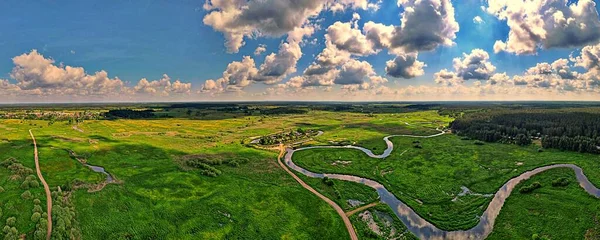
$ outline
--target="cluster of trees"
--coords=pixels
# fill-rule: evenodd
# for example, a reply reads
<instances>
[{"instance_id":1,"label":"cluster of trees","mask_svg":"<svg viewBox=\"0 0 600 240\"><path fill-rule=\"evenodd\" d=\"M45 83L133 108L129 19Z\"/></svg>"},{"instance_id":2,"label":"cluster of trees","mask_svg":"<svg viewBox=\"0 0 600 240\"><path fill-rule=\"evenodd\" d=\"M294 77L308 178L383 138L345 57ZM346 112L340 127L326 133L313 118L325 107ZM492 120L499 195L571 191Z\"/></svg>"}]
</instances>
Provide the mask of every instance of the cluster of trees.
<instances>
[{"instance_id":1,"label":"cluster of trees","mask_svg":"<svg viewBox=\"0 0 600 240\"><path fill-rule=\"evenodd\" d=\"M503 110L495 109L491 111L466 114L452 122L451 127L454 132L460 135L487 142L494 142L509 143L521 145L529 145L534 140L540 139L544 148L551 148L581 152L600 153L600 110L594 109L543 109L525 110L515 109Z\"/></svg>"},{"instance_id":2,"label":"cluster of trees","mask_svg":"<svg viewBox=\"0 0 600 240\"><path fill-rule=\"evenodd\" d=\"M33 169L23 166L19 161L14 158L9 158L0 163L0 166L2 166L6 168L11 171L12 177L11 175L11 179L16 180L22 179L33 174L34 173ZM27 180L29 186L29 182L30 183L32 178L29 177L25 179ZM35 176L33 176L33 180L34 178L35 180ZM38 185L39 187L39 182Z\"/></svg>"},{"instance_id":3,"label":"cluster of trees","mask_svg":"<svg viewBox=\"0 0 600 240\"><path fill-rule=\"evenodd\" d=\"M26 190L30 188L36 188L40 186L38 180L37 182L37 178L33 175L28 175L25 179L25 180L20 186L20 188Z\"/></svg>"},{"instance_id":4,"label":"cluster of trees","mask_svg":"<svg viewBox=\"0 0 600 240\"><path fill-rule=\"evenodd\" d=\"M14 217L10 217L6 219L6 224L3 228L3 231L5 235L4 238L6 240L15 240L20 239L19 233L15 226L16 224L16 218Z\"/></svg>"},{"instance_id":5,"label":"cluster of trees","mask_svg":"<svg viewBox=\"0 0 600 240\"><path fill-rule=\"evenodd\" d=\"M270 135L261 137L259 141L260 145L271 145L285 142L289 142L298 140L306 138L317 134L317 130L306 130L301 128L297 128L299 129L288 131L290 132L284 132Z\"/></svg>"},{"instance_id":6,"label":"cluster of trees","mask_svg":"<svg viewBox=\"0 0 600 240\"><path fill-rule=\"evenodd\" d=\"M60 239L58 240L67 239L81 239L81 234L79 228L79 224L75 217L76 215L74 207L70 200L70 198L66 196L72 193L68 192L59 190L57 191L53 191L52 194L53 201L52 220L53 220L52 239Z\"/></svg>"},{"instance_id":7,"label":"cluster of trees","mask_svg":"<svg viewBox=\"0 0 600 240\"><path fill-rule=\"evenodd\" d=\"M570 183L568 179L564 177L563 177L556 179L552 181L552 186L557 187L564 187L568 185Z\"/></svg>"},{"instance_id":8,"label":"cluster of trees","mask_svg":"<svg viewBox=\"0 0 600 240\"><path fill-rule=\"evenodd\" d=\"M186 166L194 168L199 169L201 174L207 176L216 177L222 174L222 171L214 167L219 165L226 164L232 167L237 167L241 164L248 162L248 160L243 158L227 157L223 158L218 156L213 156L213 157L202 155L193 155L184 157L184 162Z\"/></svg>"},{"instance_id":9,"label":"cluster of trees","mask_svg":"<svg viewBox=\"0 0 600 240\"><path fill-rule=\"evenodd\" d=\"M100 118L100 113L86 110L82 112L69 112L58 110L47 111L41 110L38 111L34 110L27 110L23 112L18 112L18 110L5 113L0 113L0 118L9 119L35 120L45 120L49 121L53 123L57 121L81 122L85 120L91 120Z\"/></svg>"},{"instance_id":10,"label":"cluster of trees","mask_svg":"<svg viewBox=\"0 0 600 240\"><path fill-rule=\"evenodd\" d=\"M104 112L104 117L108 119L116 119L120 118L129 119L138 119L155 118L154 110L150 109L144 110L120 109L112 109L105 113Z\"/></svg>"},{"instance_id":11,"label":"cluster of trees","mask_svg":"<svg viewBox=\"0 0 600 240\"><path fill-rule=\"evenodd\" d=\"M41 202L38 198L33 200L34 204L33 213L32 212L31 220L36 226L35 230L33 235L35 240L42 240L46 238L47 229L48 229L47 213L43 211L42 207L40 206Z\"/></svg>"},{"instance_id":12,"label":"cluster of trees","mask_svg":"<svg viewBox=\"0 0 600 240\"><path fill-rule=\"evenodd\" d=\"M530 193L536 189L538 189L542 187L541 183L536 181L529 185L528 186L524 186L519 189L519 192L523 194Z\"/></svg>"}]
</instances>

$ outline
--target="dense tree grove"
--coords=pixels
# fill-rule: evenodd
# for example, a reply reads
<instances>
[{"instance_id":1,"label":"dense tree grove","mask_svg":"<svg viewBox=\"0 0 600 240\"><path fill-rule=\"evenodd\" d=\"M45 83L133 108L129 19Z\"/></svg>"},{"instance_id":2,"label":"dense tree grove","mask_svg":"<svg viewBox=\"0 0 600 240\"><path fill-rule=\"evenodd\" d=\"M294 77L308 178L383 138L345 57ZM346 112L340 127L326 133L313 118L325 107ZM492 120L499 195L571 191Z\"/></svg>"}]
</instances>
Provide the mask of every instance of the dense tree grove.
<instances>
[{"instance_id":1,"label":"dense tree grove","mask_svg":"<svg viewBox=\"0 0 600 240\"><path fill-rule=\"evenodd\" d=\"M495 110L466 114L452 122L451 127L454 132L460 135L488 142L494 142L511 143L521 145L529 145L534 140L540 140L543 147L582 152L595 153L600 153L600 110L596 109L540 109L528 110L513 109L509 110Z\"/></svg>"},{"instance_id":2,"label":"dense tree grove","mask_svg":"<svg viewBox=\"0 0 600 240\"><path fill-rule=\"evenodd\" d=\"M75 217L76 215L74 207L70 199L70 192L62 191L60 189L52 192L53 203L52 216L53 224L52 235L52 239L81 239L81 233L79 229L79 224ZM48 216L43 214L38 223L39 225L40 234L45 233L43 230L45 224L47 230L47 222L43 219Z\"/></svg>"},{"instance_id":3,"label":"dense tree grove","mask_svg":"<svg viewBox=\"0 0 600 240\"><path fill-rule=\"evenodd\" d=\"M248 159L240 158L227 157L216 155L213 156L200 154L198 155L189 155L182 157L183 163L188 167L194 168L199 170L202 175L213 177L216 177L222 174L222 171L215 167L223 164L227 164L231 167L237 167L241 164L248 162Z\"/></svg>"},{"instance_id":4,"label":"dense tree grove","mask_svg":"<svg viewBox=\"0 0 600 240\"><path fill-rule=\"evenodd\" d=\"M155 118L154 110L141 110L121 109L112 109L114 110L110 110L103 115L108 119L124 118L127 119L138 119Z\"/></svg>"}]
</instances>

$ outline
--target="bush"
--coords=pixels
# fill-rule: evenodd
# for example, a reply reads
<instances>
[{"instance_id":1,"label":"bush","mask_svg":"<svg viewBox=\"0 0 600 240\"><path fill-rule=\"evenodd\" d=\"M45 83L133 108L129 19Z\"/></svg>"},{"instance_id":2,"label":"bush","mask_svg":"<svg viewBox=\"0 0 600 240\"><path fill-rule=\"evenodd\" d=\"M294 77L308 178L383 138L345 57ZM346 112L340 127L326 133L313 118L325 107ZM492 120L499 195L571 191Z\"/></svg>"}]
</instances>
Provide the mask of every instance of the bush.
<instances>
[{"instance_id":1,"label":"bush","mask_svg":"<svg viewBox=\"0 0 600 240\"><path fill-rule=\"evenodd\" d=\"M523 194L528 193L530 193L536 189L540 188L542 187L541 183L537 182L535 182L531 184L532 185L521 187L519 190L519 192Z\"/></svg>"},{"instance_id":2,"label":"bush","mask_svg":"<svg viewBox=\"0 0 600 240\"><path fill-rule=\"evenodd\" d=\"M29 182L29 187L34 188L38 188L40 185L38 181L34 180Z\"/></svg>"},{"instance_id":3,"label":"bush","mask_svg":"<svg viewBox=\"0 0 600 240\"><path fill-rule=\"evenodd\" d=\"M538 151L539 152L543 152L545 150L542 148L538 148L537 152Z\"/></svg>"},{"instance_id":4,"label":"bush","mask_svg":"<svg viewBox=\"0 0 600 240\"><path fill-rule=\"evenodd\" d=\"M0 188L0 193L4 192L5 190L1 185Z\"/></svg>"},{"instance_id":5,"label":"bush","mask_svg":"<svg viewBox=\"0 0 600 240\"><path fill-rule=\"evenodd\" d=\"M569 180L567 178L563 177L556 179L552 181L552 186L555 187L564 187L568 185L569 184Z\"/></svg>"},{"instance_id":6,"label":"bush","mask_svg":"<svg viewBox=\"0 0 600 240\"><path fill-rule=\"evenodd\" d=\"M484 145L485 143L483 141L477 140L473 142L475 143L473 144L478 145Z\"/></svg>"},{"instance_id":7,"label":"bush","mask_svg":"<svg viewBox=\"0 0 600 240\"><path fill-rule=\"evenodd\" d=\"M412 147L416 148L421 149L422 147L423 146L419 143L416 144Z\"/></svg>"},{"instance_id":8,"label":"bush","mask_svg":"<svg viewBox=\"0 0 600 240\"><path fill-rule=\"evenodd\" d=\"M31 199L32 197L32 195L30 191L28 190L22 193L24 194L21 194L21 197L24 199Z\"/></svg>"},{"instance_id":9,"label":"bush","mask_svg":"<svg viewBox=\"0 0 600 240\"><path fill-rule=\"evenodd\" d=\"M37 205L41 204L41 201L40 200L36 198L36 199L33 200L33 202L36 206Z\"/></svg>"},{"instance_id":10,"label":"bush","mask_svg":"<svg viewBox=\"0 0 600 240\"><path fill-rule=\"evenodd\" d=\"M29 189L29 187L30 185L28 180L25 180L20 186L21 189L25 190Z\"/></svg>"},{"instance_id":11,"label":"bush","mask_svg":"<svg viewBox=\"0 0 600 240\"><path fill-rule=\"evenodd\" d=\"M6 226L13 227L16 223L16 218L14 217L11 217L7 218L6 222Z\"/></svg>"},{"instance_id":12,"label":"bush","mask_svg":"<svg viewBox=\"0 0 600 240\"><path fill-rule=\"evenodd\" d=\"M43 214L43 210L40 205L34 205L33 212L37 212L41 214L42 212Z\"/></svg>"},{"instance_id":13,"label":"bush","mask_svg":"<svg viewBox=\"0 0 600 240\"><path fill-rule=\"evenodd\" d=\"M35 223L36 223L40 220L41 216L41 214L37 212L34 212L31 217L31 221Z\"/></svg>"},{"instance_id":14,"label":"bush","mask_svg":"<svg viewBox=\"0 0 600 240\"><path fill-rule=\"evenodd\" d=\"M324 177L322 180L323 183L328 186L333 186L334 184L333 180L327 177Z\"/></svg>"}]
</instances>

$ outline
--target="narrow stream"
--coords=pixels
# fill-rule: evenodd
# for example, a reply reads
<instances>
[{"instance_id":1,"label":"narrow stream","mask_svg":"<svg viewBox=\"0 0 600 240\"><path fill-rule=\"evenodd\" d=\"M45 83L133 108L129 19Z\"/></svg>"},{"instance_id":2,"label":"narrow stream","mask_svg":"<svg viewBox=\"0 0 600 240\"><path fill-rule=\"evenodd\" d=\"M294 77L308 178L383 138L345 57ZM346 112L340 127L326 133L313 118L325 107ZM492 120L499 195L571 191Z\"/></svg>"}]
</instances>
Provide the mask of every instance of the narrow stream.
<instances>
[{"instance_id":1,"label":"narrow stream","mask_svg":"<svg viewBox=\"0 0 600 240\"><path fill-rule=\"evenodd\" d=\"M106 181L107 183L111 183L115 180L114 179L110 173L106 172L104 168L103 167L86 164L83 164L86 166L92 170L92 171L105 174L106 176Z\"/></svg>"},{"instance_id":2,"label":"narrow stream","mask_svg":"<svg viewBox=\"0 0 600 240\"><path fill-rule=\"evenodd\" d=\"M285 164L292 169L309 177L318 178L322 178L326 177L330 178L358 183L368 186L376 190L380 197L381 201L390 206L400 220L407 226L408 230L420 239L485 239L491 232L493 228L495 220L507 198L518 183L546 170L557 168L570 168L574 170L580 186L587 192L595 197L600 198L600 189L596 188L587 178L580 167L572 164L558 164L541 167L526 172L506 182L497 192L481 217L479 223L474 227L468 230L460 231L446 231L438 228L420 216L412 209L407 205L398 199L381 184L375 181L357 176L337 174L332 174L314 173L298 166L292 161L292 156L294 152L311 149L324 148L343 148L358 149L365 153L370 157L379 159L384 158L390 155L393 149L393 143L388 139L392 137L402 137L429 138L439 136L446 133L442 131L441 133L429 136L397 135L388 136L383 139L387 143L387 148L382 155L376 155L370 150L361 147L353 146L322 146L308 147L296 149L288 149L285 158Z\"/></svg>"}]
</instances>

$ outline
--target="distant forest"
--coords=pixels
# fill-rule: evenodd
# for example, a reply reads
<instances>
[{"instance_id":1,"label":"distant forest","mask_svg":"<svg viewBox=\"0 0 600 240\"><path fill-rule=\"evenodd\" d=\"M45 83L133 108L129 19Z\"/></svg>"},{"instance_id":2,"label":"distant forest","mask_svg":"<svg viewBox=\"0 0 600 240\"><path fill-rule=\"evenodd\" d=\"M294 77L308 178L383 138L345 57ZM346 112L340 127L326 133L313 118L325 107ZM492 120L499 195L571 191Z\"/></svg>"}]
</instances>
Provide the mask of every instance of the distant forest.
<instances>
[{"instance_id":1,"label":"distant forest","mask_svg":"<svg viewBox=\"0 0 600 240\"><path fill-rule=\"evenodd\" d=\"M154 110L142 110L120 109L112 109L105 113L104 116L108 119L115 119L119 118L132 119L138 119L155 118Z\"/></svg>"},{"instance_id":2,"label":"distant forest","mask_svg":"<svg viewBox=\"0 0 600 240\"><path fill-rule=\"evenodd\" d=\"M594 153L600 153L600 109L594 108L575 108L571 109L494 109L487 111L481 111L464 114L451 123L452 130L459 135L487 142L494 142L511 143L521 145L529 145L535 140L540 140L543 148L551 148L572 151Z\"/></svg>"}]
</instances>

